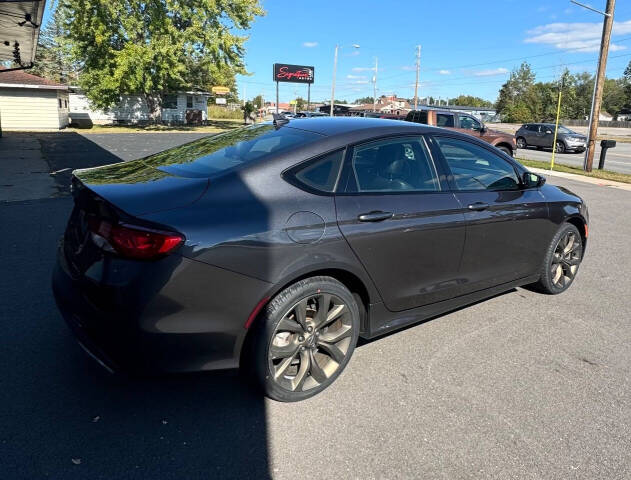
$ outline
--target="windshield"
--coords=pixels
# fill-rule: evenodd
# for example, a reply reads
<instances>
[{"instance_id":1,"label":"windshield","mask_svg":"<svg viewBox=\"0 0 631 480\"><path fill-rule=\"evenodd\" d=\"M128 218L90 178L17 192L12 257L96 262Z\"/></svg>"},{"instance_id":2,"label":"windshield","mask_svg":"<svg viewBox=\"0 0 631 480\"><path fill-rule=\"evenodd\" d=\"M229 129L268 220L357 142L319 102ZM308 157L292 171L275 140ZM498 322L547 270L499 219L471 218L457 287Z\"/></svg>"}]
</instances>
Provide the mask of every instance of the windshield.
<instances>
[{"instance_id":1,"label":"windshield","mask_svg":"<svg viewBox=\"0 0 631 480\"><path fill-rule=\"evenodd\" d=\"M299 145L311 142L322 136L315 133L286 127L278 128L271 124L260 124L229 131L221 134L205 137L199 140L147 157L142 161L147 165L180 176L209 177L217 175L262 158L269 155L282 152Z\"/></svg>"},{"instance_id":2,"label":"windshield","mask_svg":"<svg viewBox=\"0 0 631 480\"><path fill-rule=\"evenodd\" d=\"M573 131L565 126L559 125L558 130L559 133L570 134L575 134L577 133ZM552 129L554 129L554 125L553 124Z\"/></svg>"}]
</instances>

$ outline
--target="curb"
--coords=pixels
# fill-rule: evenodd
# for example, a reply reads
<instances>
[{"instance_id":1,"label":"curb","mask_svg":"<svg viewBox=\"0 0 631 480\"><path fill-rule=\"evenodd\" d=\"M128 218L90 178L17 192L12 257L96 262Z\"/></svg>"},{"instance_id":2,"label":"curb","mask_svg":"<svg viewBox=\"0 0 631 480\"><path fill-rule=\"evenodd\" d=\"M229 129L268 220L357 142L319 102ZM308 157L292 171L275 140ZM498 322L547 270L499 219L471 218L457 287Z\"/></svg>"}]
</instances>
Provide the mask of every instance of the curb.
<instances>
[{"instance_id":1,"label":"curb","mask_svg":"<svg viewBox=\"0 0 631 480\"><path fill-rule=\"evenodd\" d=\"M555 176L564 178L585 183L588 183L599 186L616 188L622 190L631 191L631 184L598 178L590 177L581 175L538 168L531 167L527 167L529 171L545 176Z\"/></svg>"}]
</instances>

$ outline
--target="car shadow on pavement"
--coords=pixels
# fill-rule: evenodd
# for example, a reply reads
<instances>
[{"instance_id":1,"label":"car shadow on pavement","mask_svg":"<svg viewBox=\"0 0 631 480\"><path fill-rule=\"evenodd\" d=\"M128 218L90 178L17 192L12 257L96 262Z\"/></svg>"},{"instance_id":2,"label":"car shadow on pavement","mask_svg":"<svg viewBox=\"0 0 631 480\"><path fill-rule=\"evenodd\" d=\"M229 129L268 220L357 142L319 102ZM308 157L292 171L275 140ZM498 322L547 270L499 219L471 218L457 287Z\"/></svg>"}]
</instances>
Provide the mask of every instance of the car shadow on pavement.
<instances>
[{"instance_id":1,"label":"car shadow on pavement","mask_svg":"<svg viewBox=\"0 0 631 480\"><path fill-rule=\"evenodd\" d=\"M83 479L142 478L178 479L213 478L269 478L265 400L234 372L214 372L153 378L132 378L108 374L80 349L55 306L50 286L51 271L55 260L57 241L62 234L72 207L72 199L67 195L0 204L0 221L5 228L0 239L0 325L5 333L0 340L0 478L79 478ZM73 168L116 162L121 160L79 134L63 134L64 149L77 147L74 156L90 155L87 165L68 164Z\"/></svg>"}]
</instances>

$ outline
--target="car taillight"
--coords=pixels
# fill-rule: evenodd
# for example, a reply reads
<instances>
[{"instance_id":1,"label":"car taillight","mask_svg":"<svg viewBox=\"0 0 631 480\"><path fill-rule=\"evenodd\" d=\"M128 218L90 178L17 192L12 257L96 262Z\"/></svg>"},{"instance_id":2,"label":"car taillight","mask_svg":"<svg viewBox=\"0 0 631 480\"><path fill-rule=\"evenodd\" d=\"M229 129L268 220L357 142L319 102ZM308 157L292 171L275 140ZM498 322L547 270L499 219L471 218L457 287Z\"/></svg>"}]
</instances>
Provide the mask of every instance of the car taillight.
<instances>
[{"instance_id":1,"label":"car taillight","mask_svg":"<svg viewBox=\"0 0 631 480\"><path fill-rule=\"evenodd\" d=\"M161 231L123 224L113 224L104 220L92 219L88 223L96 244L105 250L114 251L123 256L136 259L153 259L170 253L184 241L184 237L179 233Z\"/></svg>"}]
</instances>

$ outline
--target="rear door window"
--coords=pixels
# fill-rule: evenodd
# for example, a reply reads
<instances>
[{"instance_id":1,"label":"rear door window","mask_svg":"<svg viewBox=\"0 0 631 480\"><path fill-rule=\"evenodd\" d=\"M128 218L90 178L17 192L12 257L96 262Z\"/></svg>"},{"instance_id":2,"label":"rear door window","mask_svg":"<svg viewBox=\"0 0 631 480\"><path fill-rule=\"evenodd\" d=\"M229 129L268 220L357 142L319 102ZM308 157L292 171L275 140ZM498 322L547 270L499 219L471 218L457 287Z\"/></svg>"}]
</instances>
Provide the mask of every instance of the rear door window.
<instances>
[{"instance_id":1,"label":"rear door window","mask_svg":"<svg viewBox=\"0 0 631 480\"><path fill-rule=\"evenodd\" d=\"M441 187L436 169L421 137L401 137L376 141L357 146L353 149L352 164L352 171L355 178L357 190L362 193L375 192L381 193L439 191Z\"/></svg>"},{"instance_id":2,"label":"rear door window","mask_svg":"<svg viewBox=\"0 0 631 480\"><path fill-rule=\"evenodd\" d=\"M437 113L436 116L436 125L439 127L445 127L449 128L449 127L453 128L455 124L454 121L454 115L452 114Z\"/></svg>"}]
</instances>

